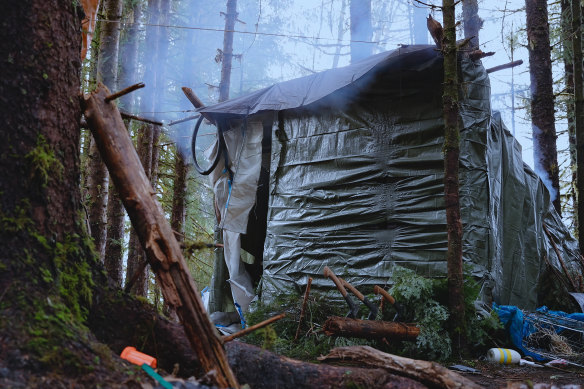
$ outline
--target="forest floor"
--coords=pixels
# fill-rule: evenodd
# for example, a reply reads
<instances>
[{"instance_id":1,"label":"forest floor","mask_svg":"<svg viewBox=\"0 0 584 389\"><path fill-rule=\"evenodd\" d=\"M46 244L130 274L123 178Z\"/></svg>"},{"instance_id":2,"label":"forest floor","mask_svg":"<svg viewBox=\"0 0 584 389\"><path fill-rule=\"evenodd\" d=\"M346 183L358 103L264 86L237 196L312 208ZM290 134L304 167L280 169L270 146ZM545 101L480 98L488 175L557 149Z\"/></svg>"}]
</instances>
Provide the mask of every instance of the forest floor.
<instances>
[{"instance_id":1,"label":"forest floor","mask_svg":"<svg viewBox=\"0 0 584 389\"><path fill-rule=\"evenodd\" d=\"M566 387L571 389L584 388L584 368L572 367L558 368L509 365L503 365L482 361L477 361L473 367L481 373L466 373L460 372L460 374L480 385L486 388L532 388L539 383L544 385L538 389L551 388L553 387L558 388Z\"/></svg>"}]
</instances>

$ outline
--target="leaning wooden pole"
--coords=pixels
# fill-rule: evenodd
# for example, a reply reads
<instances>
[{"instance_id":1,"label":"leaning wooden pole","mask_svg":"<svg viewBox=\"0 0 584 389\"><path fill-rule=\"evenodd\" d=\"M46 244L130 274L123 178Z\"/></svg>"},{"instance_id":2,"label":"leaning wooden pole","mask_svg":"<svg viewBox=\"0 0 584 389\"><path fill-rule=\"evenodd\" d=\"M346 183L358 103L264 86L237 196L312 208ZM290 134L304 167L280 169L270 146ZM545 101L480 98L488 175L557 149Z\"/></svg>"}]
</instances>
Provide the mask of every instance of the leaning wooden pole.
<instances>
[{"instance_id":1,"label":"leaning wooden pole","mask_svg":"<svg viewBox=\"0 0 584 389\"><path fill-rule=\"evenodd\" d=\"M228 363L221 341L206 314L198 291L191 277L179 246L158 202L129 136L116 105L112 102L106 103L104 98L111 94L102 83L94 92L80 99L83 111L103 159L147 255L150 266L155 273L165 299L168 303L174 307L192 347L199 359L204 370L210 372L217 386L224 388L230 387L235 388L240 387Z\"/></svg>"}]
</instances>

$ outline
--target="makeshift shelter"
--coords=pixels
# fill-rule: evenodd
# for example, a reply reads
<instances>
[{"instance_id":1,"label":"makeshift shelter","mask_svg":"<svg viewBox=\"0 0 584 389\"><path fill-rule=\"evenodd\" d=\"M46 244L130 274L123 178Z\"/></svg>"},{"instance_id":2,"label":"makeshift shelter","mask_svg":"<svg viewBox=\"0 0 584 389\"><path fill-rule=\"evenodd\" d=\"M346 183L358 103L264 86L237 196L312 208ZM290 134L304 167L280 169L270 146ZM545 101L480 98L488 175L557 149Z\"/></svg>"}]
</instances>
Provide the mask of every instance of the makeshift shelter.
<instances>
[{"instance_id":1,"label":"makeshift shelter","mask_svg":"<svg viewBox=\"0 0 584 389\"><path fill-rule=\"evenodd\" d=\"M314 278L313 289L331 289L333 284L322 276L324 265L369 294L373 285L390 285L395 264L412 269L424 276L445 277L447 240L443 192L442 54L433 46L404 46L396 50L372 56L356 64L277 84L257 92L198 110L222 126L232 176L221 161L211 174L224 237L226 262L231 269L231 284L245 304L254 296L249 292L252 281L239 264L241 246L261 263L260 297L267 300L278 294L303 290L309 276ZM463 228L463 259L483 285L483 299L532 309L540 304L546 279L561 289L574 289L569 280L580 283L581 265L577 245L553 208L548 191L533 171L522 161L521 148L503 124L498 113L491 113L489 77L481 62L460 57L460 115L461 119L460 194Z\"/></svg>"}]
</instances>

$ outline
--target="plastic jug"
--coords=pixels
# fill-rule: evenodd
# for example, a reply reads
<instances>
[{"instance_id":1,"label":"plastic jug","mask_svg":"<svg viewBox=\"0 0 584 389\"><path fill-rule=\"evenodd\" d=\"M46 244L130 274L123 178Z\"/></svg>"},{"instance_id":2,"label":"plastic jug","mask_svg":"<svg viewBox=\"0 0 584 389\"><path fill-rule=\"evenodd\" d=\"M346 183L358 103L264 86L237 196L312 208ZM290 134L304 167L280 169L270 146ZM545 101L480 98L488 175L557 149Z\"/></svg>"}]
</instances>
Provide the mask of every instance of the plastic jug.
<instances>
[{"instance_id":1,"label":"plastic jug","mask_svg":"<svg viewBox=\"0 0 584 389\"><path fill-rule=\"evenodd\" d=\"M487 360L491 362L503 364L516 364L520 362L521 358L520 354L516 351L512 349L500 348L490 348L487 353Z\"/></svg>"}]
</instances>

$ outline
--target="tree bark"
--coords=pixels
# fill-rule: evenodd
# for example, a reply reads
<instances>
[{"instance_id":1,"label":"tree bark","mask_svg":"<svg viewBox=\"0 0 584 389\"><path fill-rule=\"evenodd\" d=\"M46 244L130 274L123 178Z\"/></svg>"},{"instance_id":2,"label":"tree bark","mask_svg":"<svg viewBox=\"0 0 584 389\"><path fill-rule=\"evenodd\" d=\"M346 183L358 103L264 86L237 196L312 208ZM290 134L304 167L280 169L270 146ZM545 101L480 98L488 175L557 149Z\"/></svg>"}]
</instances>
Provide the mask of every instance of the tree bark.
<instances>
[{"instance_id":1,"label":"tree bark","mask_svg":"<svg viewBox=\"0 0 584 389\"><path fill-rule=\"evenodd\" d=\"M371 43L364 43L371 41L373 33L371 21L371 0L350 0L350 21L351 43L351 64L372 55L373 51L373 47Z\"/></svg>"},{"instance_id":2,"label":"tree bark","mask_svg":"<svg viewBox=\"0 0 584 389\"><path fill-rule=\"evenodd\" d=\"M479 31L482 27L483 21L478 15L478 4L477 0L464 0L462 3L462 14L464 29L464 39L470 39L470 49L477 49L480 43L479 38Z\"/></svg>"},{"instance_id":3,"label":"tree bark","mask_svg":"<svg viewBox=\"0 0 584 389\"><path fill-rule=\"evenodd\" d=\"M114 282L116 286L121 288L123 271L122 267L124 236L124 220L125 212L117 190L111 182L109 188L107 211L108 224L106 229L107 235L104 256L104 265L107 273Z\"/></svg>"},{"instance_id":4,"label":"tree bark","mask_svg":"<svg viewBox=\"0 0 584 389\"><path fill-rule=\"evenodd\" d=\"M89 200L88 204L89 222L91 234L97 251L100 258L104 258L106 231L106 214L108 195L108 186L109 180L105 166L102 161L96 144L93 138L90 141L90 148L87 177L87 191Z\"/></svg>"},{"instance_id":5,"label":"tree bark","mask_svg":"<svg viewBox=\"0 0 584 389\"><path fill-rule=\"evenodd\" d=\"M340 317L329 317L323 325L323 331L328 336L336 336L353 337L369 339L382 338L404 340L415 340L420 333L420 329L414 326L402 323L371 320L363 320Z\"/></svg>"},{"instance_id":6,"label":"tree bark","mask_svg":"<svg viewBox=\"0 0 584 389\"><path fill-rule=\"evenodd\" d=\"M94 141L92 139L90 149L89 178L88 182L91 201L89 209L91 231L95 246L102 260L104 259L106 242L108 187L109 180L106 168L101 159ZM122 4L121 0L104 0L103 8L107 22L102 24L100 35L100 45L97 66L97 79L114 91L117 85L118 53Z\"/></svg>"},{"instance_id":7,"label":"tree bark","mask_svg":"<svg viewBox=\"0 0 584 389\"><path fill-rule=\"evenodd\" d=\"M444 33L442 43L442 50L444 57L444 82L443 105L445 133L444 149L445 167L444 180L445 202L448 237L447 265L450 320L451 325L450 332L455 354L462 352L466 344L464 337L465 310L463 288L462 249L462 224L460 211L459 190L459 158L460 150L459 139L458 80L455 14L455 5L453 0L443 0Z\"/></svg>"},{"instance_id":8,"label":"tree bark","mask_svg":"<svg viewBox=\"0 0 584 389\"><path fill-rule=\"evenodd\" d=\"M479 389L483 387L455 372L448 369L435 362L431 362L406 358L384 353L368 346L337 347L325 356L318 359L322 362L339 362L350 363L354 365L385 369L389 372L415 379L432 388L456 389L460 388L471 389Z\"/></svg>"},{"instance_id":9,"label":"tree bark","mask_svg":"<svg viewBox=\"0 0 584 389\"><path fill-rule=\"evenodd\" d=\"M188 168L178 147L175 153L175 163L174 168L175 172L173 186L172 210L171 213L171 228L177 233L176 236L179 243L184 243L184 226L186 214L186 204L185 200L186 198L187 178Z\"/></svg>"},{"instance_id":10,"label":"tree bark","mask_svg":"<svg viewBox=\"0 0 584 389\"><path fill-rule=\"evenodd\" d=\"M554 101L549 32L547 0L526 0L526 22L530 70L531 96L531 112L534 155L534 169L548 189L556 211L561 215L561 208L559 186L559 168L557 160L556 136L554 112Z\"/></svg>"},{"instance_id":11,"label":"tree bark","mask_svg":"<svg viewBox=\"0 0 584 389\"><path fill-rule=\"evenodd\" d=\"M147 254L150 265L155 272L165 298L175 309L185 329L185 332L205 371L215 370L214 381L221 387L238 387L237 382L228 364L218 336L205 311L199 294L193 282L177 242L159 204L154 197L152 188L125 128L120 114L115 105L104 101L109 92L104 86L99 86L96 91L82 100L85 116L120 195L136 231Z\"/></svg>"},{"instance_id":12,"label":"tree bark","mask_svg":"<svg viewBox=\"0 0 584 389\"><path fill-rule=\"evenodd\" d=\"M576 139L574 113L574 67L573 56L571 0L561 0L561 24L563 51L564 75L566 110L568 129L569 151L570 159L571 181L568 196L568 206L571 206L571 211L572 215L576 215L573 219L577 230L577 192L576 186L577 180L577 164Z\"/></svg>"},{"instance_id":13,"label":"tree bark","mask_svg":"<svg viewBox=\"0 0 584 389\"><path fill-rule=\"evenodd\" d=\"M114 282L116 286L122 287L123 271L122 267L123 255L124 227L125 212L117 190L114 185L110 185L109 189L107 211L107 233L104 262L106 270ZM130 23L125 30L124 43L120 45L120 54L119 61L120 67L118 81L119 88L123 86L132 85L136 83L136 74L138 47L138 22L141 18L141 1L135 1L131 9L125 11L126 15L135 23ZM122 96L119 100L119 105L128 111L133 111L134 103L134 98L132 93ZM127 128L129 128L131 122L127 120Z\"/></svg>"},{"instance_id":14,"label":"tree bark","mask_svg":"<svg viewBox=\"0 0 584 389\"><path fill-rule=\"evenodd\" d=\"M577 178L576 182L577 206L577 226L579 245L580 249L584 247L584 195L584 168L582 168L584 157L584 87L582 43L582 33L581 29L582 19L582 13L579 1L572 0L571 8L572 12L572 45L574 88L574 120L576 147L576 172Z\"/></svg>"}]
</instances>

